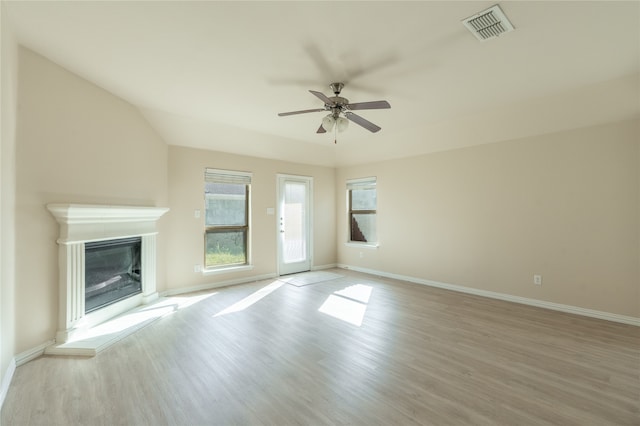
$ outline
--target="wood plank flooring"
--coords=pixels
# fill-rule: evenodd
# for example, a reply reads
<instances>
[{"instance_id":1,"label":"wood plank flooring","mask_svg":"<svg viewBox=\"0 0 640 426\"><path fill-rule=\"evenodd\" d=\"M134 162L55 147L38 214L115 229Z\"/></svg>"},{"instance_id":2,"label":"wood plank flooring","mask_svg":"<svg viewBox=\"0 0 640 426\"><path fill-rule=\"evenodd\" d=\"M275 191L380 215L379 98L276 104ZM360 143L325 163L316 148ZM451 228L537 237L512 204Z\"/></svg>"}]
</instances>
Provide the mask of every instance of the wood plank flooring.
<instances>
[{"instance_id":1,"label":"wood plank flooring","mask_svg":"<svg viewBox=\"0 0 640 426\"><path fill-rule=\"evenodd\" d=\"M156 321L93 358L41 357L17 369L0 416L2 425L465 425L640 425L640 328L376 277L345 270L331 270L345 277L309 286L274 285L257 294L274 280L213 290L210 297ZM318 310L331 298L357 311L365 308L360 327ZM227 309L252 294L264 296L249 306ZM342 292L346 288L371 291L368 300Z\"/></svg>"}]
</instances>

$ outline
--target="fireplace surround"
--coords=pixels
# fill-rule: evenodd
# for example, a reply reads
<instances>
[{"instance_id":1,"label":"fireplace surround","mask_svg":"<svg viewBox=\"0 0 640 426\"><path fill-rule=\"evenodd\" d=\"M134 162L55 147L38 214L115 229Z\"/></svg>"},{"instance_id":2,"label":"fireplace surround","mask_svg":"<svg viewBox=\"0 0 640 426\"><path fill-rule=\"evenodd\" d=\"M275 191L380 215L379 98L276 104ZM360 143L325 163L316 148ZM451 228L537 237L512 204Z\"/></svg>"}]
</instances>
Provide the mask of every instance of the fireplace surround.
<instances>
[{"instance_id":1,"label":"fireplace surround","mask_svg":"<svg viewBox=\"0 0 640 426\"><path fill-rule=\"evenodd\" d=\"M169 210L168 208L77 204L48 204L47 208L60 225L58 244L59 270L59 316L56 343L63 343L70 340L74 332L87 329L143 304L147 304L157 299L156 282L156 240L158 219ZM92 247L97 242L106 242L140 238L139 268L141 291L99 308L86 312L85 276L86 246Z\"/></svg>"}]
</instances>

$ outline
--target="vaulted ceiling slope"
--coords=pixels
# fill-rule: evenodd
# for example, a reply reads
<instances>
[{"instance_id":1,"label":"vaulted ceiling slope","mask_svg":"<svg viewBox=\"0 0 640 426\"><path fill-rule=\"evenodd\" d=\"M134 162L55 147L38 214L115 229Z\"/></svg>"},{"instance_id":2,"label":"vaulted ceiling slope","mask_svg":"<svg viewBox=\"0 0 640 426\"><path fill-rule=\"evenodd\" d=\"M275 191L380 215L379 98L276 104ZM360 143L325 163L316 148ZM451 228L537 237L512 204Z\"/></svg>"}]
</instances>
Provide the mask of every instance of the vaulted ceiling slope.
<instances>
[{"instance_id":1,"label":"vaulted ceiling slope","mask_svg":"<svg viewBox=\"0 0 640 426\"><path fill-rule=\"evenodd\" d=\"M151 2L15 2L10 2L7 9L20 43L137 106L168 143L257 156L332 166L370 162L516 138L639 116L640 2L556 2L520 1L499 3L516 30L480 43L460 21L491 6L494 2L359 2ZM334 133L315 134L324 114L320 112L279 118L279 112L323 107L308 89L331 95L328 84L337 81L346 83L342 95L352 102L388 99L391 110L359 111L360 115L382 127L375 135L354 124L334 141Z\"/></svg>"}]
</instances>

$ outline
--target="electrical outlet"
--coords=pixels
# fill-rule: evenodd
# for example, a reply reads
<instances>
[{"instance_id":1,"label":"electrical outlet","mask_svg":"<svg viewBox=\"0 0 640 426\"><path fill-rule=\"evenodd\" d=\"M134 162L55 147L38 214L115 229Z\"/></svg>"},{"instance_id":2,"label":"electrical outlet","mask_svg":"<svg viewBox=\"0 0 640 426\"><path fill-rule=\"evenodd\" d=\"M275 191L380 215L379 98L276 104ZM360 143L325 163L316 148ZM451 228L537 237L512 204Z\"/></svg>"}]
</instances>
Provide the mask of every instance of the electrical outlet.
<instances>
[{"instance_id":1,"label":"electrical outlet","mask_svg":"<svg viewBox=\"0 0 640 426\"><path fill-rule=\"evenodd\" d=\"M203 267L199 264L195 264L193 269L194 271L194 273L198 273L201 272L202 268Z\"/></svg>"},{"instance_id":2,"label":"electrical outlet","mask_svg":"<svg viewBox=\"0 0 640 426\"><path fill-rule=\"evenodd\" d=\"M542 275L537 275L537 274L533 276L533 283L536 285L541 285L542 283Z\"/></svg>"},{"instance_id":3,"label":"electrical outlet","mask_svg":"<svg viewBox=\"0 0 640 426\"><path fill-rule=\"evenodd\" d=\"M362 258L364 257L363 252L359 252L359 257Z\"/></svg>"}]
</instances>

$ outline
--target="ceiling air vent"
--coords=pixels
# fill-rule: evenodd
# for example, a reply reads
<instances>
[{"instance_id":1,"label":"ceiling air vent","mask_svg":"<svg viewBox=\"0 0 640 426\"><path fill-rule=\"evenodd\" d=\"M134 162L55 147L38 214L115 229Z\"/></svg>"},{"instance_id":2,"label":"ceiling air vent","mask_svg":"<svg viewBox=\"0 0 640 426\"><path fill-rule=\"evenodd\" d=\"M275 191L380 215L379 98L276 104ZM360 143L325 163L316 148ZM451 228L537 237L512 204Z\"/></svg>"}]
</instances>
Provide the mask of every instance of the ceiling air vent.
<instances>
[{"instance_id":1,"label":"ceiling air vent","mask_svg":"<svg viewBox=\"0 0 640 426\"><path fill-rule=\"evenodd\" d=\"M469 17L462 21L465 26L478 40L483 41L497 37L504 33L515 30L513 26L501 9L498 4L491 7L479 13Z\"/></svg>"}]
</instances>

